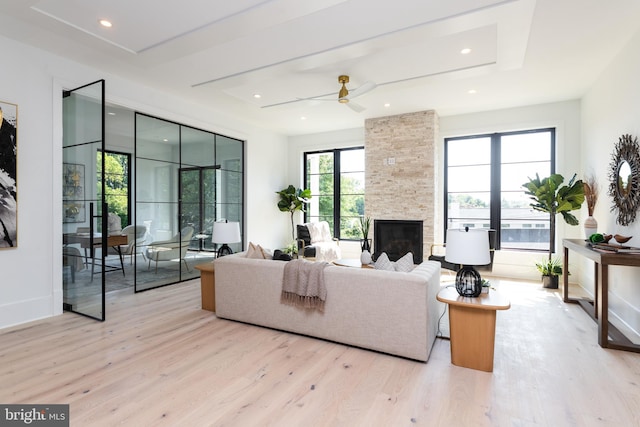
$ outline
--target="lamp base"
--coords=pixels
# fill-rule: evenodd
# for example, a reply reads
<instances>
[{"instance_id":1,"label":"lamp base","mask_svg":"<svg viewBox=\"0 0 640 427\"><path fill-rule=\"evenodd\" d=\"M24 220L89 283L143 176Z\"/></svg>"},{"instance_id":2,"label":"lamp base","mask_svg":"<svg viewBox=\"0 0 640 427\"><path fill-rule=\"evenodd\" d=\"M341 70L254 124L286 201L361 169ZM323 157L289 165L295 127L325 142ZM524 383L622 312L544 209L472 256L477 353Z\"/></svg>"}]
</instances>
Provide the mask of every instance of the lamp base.
<instances>
[{"instance_id":1,"label":"lamp base","mask_svg":"<svg viewBox=\"0 0 640 427\"><path fill-rule=\"evenodd\" d=\"M223 244L220 248L217 253L217 257L219 257L227 255L231 255L233 252L232 250L227 244Z\"/></svg>"},{"instance_id":2,"label":"lamp base","mask_svg":"<svg viewBox=\"0 0 640 427\"><path fill-rule=\"evenodd\" d=\"M471 266L463 266L458 272L456 276L455 286L457 291L461 296L468 297L477 297L481 294L482 290L481 275Z\"/></svg>"}]
</instances>

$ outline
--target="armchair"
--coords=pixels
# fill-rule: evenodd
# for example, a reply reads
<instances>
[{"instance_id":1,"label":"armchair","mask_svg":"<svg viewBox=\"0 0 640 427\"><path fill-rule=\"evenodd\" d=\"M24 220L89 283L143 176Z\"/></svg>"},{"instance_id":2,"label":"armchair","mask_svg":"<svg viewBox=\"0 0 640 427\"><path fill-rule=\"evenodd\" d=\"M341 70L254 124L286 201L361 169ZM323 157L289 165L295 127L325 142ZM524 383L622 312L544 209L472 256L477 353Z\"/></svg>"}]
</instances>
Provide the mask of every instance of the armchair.
<instances>
[{"instance_id":1,"label":"armchair","mask_svg":"<svg viewBox=\"0 0 640 427\"><path fill-rule=\"evenodd\" d=\"M139 253L144 255L143 250L143 246L145 242L147 229L145 225L127 225L122 231L122 235L127 235L128 240L128 245L120 245L120 251L122 255L130 255L131 264L133 264L133 256Z\"/></svg>"},{"instance_id":2,"label":"armchair","mask_svg":"<svg viewBox=\"0 0 640 427\"><path fill-rule=\"evenodd\" d=\"M189 270L188 264L186 262L185 257L194 231L193 227L187 226L169 240L159 241L155 241L148 244L144 252L144 254L149 261L149 270L151 265L151 260L156 262L155 268L157 273L158 261L166 261L174 259L178 259L184 262L188 272Z\"/></svg>"},{"instance_id":3,"label":"armchair","mask_svg":"<svg viewBox=\"0 0 640 427\"><path fill-rule=\"evenodd\" d=\"M329 262L341 258L341 250L339 246L339 240L331 236L328 221L321 221L319 222L314 222L297 225L297 244L299 256L307 258L314 258L319 261L325 261Z\"/></svg>"}]
</instances>

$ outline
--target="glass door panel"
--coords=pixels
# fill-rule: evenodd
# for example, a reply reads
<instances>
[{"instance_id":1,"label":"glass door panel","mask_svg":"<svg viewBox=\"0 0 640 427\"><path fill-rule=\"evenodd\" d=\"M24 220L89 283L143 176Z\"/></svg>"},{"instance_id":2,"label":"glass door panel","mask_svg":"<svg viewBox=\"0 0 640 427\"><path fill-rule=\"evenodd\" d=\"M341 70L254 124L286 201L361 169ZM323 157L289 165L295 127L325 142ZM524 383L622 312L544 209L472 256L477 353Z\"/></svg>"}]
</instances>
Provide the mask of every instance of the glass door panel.
<instances>
[{"instance_id":1,"label":"glass door panel","mask_svg":"<svg viewBox=\"0 0 640 427\"><path fill-rule=\"evenodd\" d=\"M63 242L63 304L65 310L75 312L99 320L105 320L105 291L104 260L109 241L102 236L106 236L106 221L101 220L104 211L102 197L104 179L96 164L96 154L104 148L104 79L96 82L63 93Z\"/></svg>"}]
</instances>

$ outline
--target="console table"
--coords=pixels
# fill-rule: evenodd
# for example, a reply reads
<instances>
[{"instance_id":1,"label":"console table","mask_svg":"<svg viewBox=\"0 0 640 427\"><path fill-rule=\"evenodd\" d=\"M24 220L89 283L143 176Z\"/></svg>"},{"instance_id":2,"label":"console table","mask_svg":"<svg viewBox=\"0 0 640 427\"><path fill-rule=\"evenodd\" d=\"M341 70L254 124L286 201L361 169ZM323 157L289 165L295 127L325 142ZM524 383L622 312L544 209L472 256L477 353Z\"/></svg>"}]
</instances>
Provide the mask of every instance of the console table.
<instances>
[{"instance_id":1,"label":"console table","mask_svg":"<svg viewBox=\"0 0 640 427\"><path fill-rule=\"evenodd\" d=\"M608 320L608 291L609 286L608 273L610 265L640 267L640 254L624 254L600 252L592 249L586 241L578 239L563 239L564 254L563 271L563 300L567 303L577 303L598 323L598 342L601 347L615 349L640 352L640 346L632 342L612 324ZM593 301L585 298L571 298L569 294L568 277L569 255L570 250L594 261L595 297Z\"/></svg>"}]
</instances>

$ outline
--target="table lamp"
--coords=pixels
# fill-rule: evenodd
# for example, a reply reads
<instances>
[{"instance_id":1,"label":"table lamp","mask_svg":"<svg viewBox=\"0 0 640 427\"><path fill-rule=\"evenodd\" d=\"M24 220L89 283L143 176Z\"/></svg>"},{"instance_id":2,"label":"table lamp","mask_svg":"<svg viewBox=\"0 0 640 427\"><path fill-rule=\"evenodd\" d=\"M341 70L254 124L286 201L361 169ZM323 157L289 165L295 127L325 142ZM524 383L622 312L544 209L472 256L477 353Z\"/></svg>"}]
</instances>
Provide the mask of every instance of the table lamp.
<instances>
[{"instance_id":1,"label":"table lamp","mask_svg":"<svg viewBox=\"0 0 640 427\"><path fill-rule=\"evenodd\" d=\"M470 297L476 297L480 295L482 290L481 275L472 267L476 265L485 265L491 263L488 230L484 229L478 230L471 230L467 227L464 229L459 229L447 230L446 249L445 260L452 263L461 265L461 269L457 272L455 284L456 289L461 296Z\"/></svg>"},{"instance_id":2,"label":"table lamp","mask_svg":"<svg viewBox=\"0 0 640 427\"><path fill-rule=\"evenodd\" d=\"M232 254L233 252L227 243L236 243L241 241L239 222L229 222L225 220L214 223L212 235L212 243L217 244L222 244L217 253L218 257Z\"/></svg>"}]
</instances>

